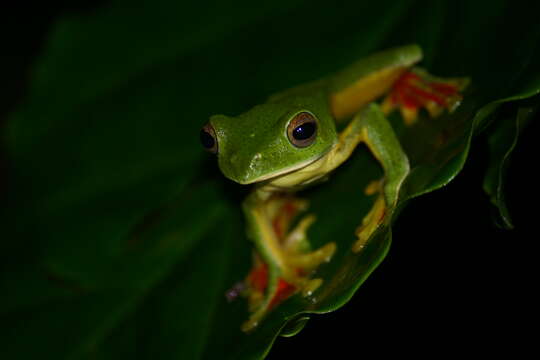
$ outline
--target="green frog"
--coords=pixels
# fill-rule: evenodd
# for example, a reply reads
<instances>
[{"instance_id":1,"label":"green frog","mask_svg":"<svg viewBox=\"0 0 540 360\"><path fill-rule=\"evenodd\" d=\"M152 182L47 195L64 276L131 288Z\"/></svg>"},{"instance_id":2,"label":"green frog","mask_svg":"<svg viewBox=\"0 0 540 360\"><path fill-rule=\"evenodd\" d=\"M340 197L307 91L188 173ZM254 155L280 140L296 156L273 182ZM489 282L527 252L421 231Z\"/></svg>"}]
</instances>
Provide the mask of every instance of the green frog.
<instances>
[{"instance_id":1,"label":"green frog","mask_svg":"<svg viewBox=\"0 0 540 360\"><path fill-rule=\"evenodd\" d=\"M271 309L293 294L311 295L324 280L313 276L319 266L331 259L336 250L336 242L330 242L315 250L311 249L306 232L315 219L313 215L306 215L291 228L294 218L307 208L307 202L295 196L296 192L308 186L319 183L349 158L360 143L364 143L382 166L385 175L383 179L367 189L367 193L377 195L371 210L362 218L355 232L357 239L351 250L359 253L384 219L384 215L396 205L400 189L409 172L409 161L385 115L398 108L406 124L415 124L419 109L426 109L433 118L445 110L453 111L461 101L460 92L466 87L467 78L445 79L433 77L421 69L412 66L422 59L422 50L414 44L382 51L367 57L330 76L273 95L265 102L235 117L216 115L202 128L200 136L203 148L217 155L219 167L226 177L240 184L256 184L242 205L246 220L248 237L256 244L252 270L244 282L245 288L243 292L248 298L250 317L241 327L246 332L254 329ZM343 130L338 133L336 125L343 123Z\"/></svg>"}]
</instances>

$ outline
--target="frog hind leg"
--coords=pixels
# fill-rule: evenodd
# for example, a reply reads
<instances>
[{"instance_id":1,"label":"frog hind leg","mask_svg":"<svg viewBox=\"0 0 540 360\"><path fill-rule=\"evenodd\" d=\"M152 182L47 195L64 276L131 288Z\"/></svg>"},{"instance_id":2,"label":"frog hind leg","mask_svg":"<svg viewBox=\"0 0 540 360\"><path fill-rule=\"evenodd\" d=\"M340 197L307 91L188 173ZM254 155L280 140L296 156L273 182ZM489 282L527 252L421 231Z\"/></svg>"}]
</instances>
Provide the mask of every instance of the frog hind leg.
<instances>
[{"instance_id":1,"label":"frog hind leg","mask_svg":"<svg viewBox=\"0 0 540 360\"><path fill-rule=\"evenodd\" d=\"M305 215L296 225L292 230L289 230L291 223L298 213L307 209L308 203L306 200L288 195L277 195L268 203L269 213L269 217L272 221L273 230L279 240L286 266L281 268L281 274L279 279L277 292L274 296L273 303L280 303L276 299L283 299L282 293L286 293L290 286L298 290L305 296L309 296L322 283L322 279L310 279L308 275L323 263L330 261L336 249L336 245L333 241L315 250L312 250L307 235L307 230L316 220L313 214Z\"/></svg>"},{"instance_id":2,"label":"frog hind leg","mask_svg":"<svg viewBox=\"0 0 540 360\"><path fill-rule=\"evenodd\" d=\"M279 283L279 275L274 267L270 267L260 259L257 253L255 256L254 265L245 282L247 286L247 290L244 295L248 297L248 308L251 314L247 321L244 322L241 327L242 331L249 332L256 328L260 322L271 308L274 296L278 293Z\"/></svg>"},{"instance_id":3,"label":"frog hind leg","mask_svg":"<svg viewBox=\"0 0 540 360\"><path fill-rule=\"evenodd\" d=\"M443 78L432 76L426 71L418 67L414 67L407 70L394 82L390 90L382 102L381 107L382 111L386 114L391 113L394 109L399 109L406 125L413 125L417 120L419 110L423 108L427 110L429 114L432 118L439 116L445 109L451 112L458 106L462 99L461 93L467 86L469 82L469 78Z\"/></svg>"},{"instance_id":4,"label":"frog hind leg","mask_svg":"<svg viewBox=\"0 0 540 360\"><path fill-rule=\"evenodd\" d=\"M256 199L254 194L252 198L247 200L248 204L245 209L252 236L260 236L256 239L257 249L257 254L254 258L254 265L246 280L248 301L251 314L249 318L242 326L243 331L248 332L254 329L270 310L295 293L300 292L305 296L309 295L322 283L322 279L310 279L311 272L322 263L330 260L336 248L335 243L330 243L316 250L311 251L306 235L307 230L314 220L313 216L309 215L300 220L293 230L288 231L292 221L298 213L307 207L307 202L291 196L279 195L262 196Z\"/></svg>"},{"instance_id":5,"label":"frog hind leg","mask_svg":"<svg viewBox=\"0 0 540 360\"><path fill-rule=\"evenodd\" d=\"M307 215L299 222L293 230L288 233L284 240L284 246L287 256L287 263L295 270L291 278L286 278L287 282L301 290L303 296L309 296L324 282L319 278L309 278L309 274L312 272L324 262L329 262L336 250L336 246L335 242L330 242L311 252L309 243L306 233L308 228L315 220L315 215Z\"/></svg>"},{"instance_id":6,"label":"frog hind leg","mask_svg":"<svg viewBox=\"0 0 540 360\"><path fill-rule=\"evenodd\" d=\"M324 281L320 278L309 278L309 274L301 271L297 273L288 281L277 272L272 273L272 269L263 263L260 267L253 269L248 277L249 289L249 309L251 313L250 317L241 326L242 331L249 332L253 330L258 326L260 322L271 310L291 296L299 292L304 296L310 296ZM335 249L335 244L331 243L318 250L315 257L324 258L326 262L331 256ZM257 278L258 285L255 285L251 282L253 278ZM302 269L300 266L295 269ZM305 254L309 256L315 254ZM319 264L324 261L318 261ZM314 265L314 262L309 263Z\"/></svg>"},{"instance_id":7,"label":"frog hind leg","mask_svg":"<svg viewBox=\"0 0 540 360\"><path fill-rule=\"evenodd\" d=\"M309 274L321 264L330 260L336 249L336 245L333 241L313 251L307 236L308 228L317 220L313 214L305 215L295 226L292 230L289 229L292 221L299 211L307 209L307 201L292 196L281 206L281 210L276 215L273 222L275 232L279 238L287 267L281 275L283 280L301 290L304 295L308 295L318 287L313 284L320 284L322 280L309 279ZM282 226L275 226L280 222ZM289 209L293 207L295 211Z\"/></svg>"}]
</instances>

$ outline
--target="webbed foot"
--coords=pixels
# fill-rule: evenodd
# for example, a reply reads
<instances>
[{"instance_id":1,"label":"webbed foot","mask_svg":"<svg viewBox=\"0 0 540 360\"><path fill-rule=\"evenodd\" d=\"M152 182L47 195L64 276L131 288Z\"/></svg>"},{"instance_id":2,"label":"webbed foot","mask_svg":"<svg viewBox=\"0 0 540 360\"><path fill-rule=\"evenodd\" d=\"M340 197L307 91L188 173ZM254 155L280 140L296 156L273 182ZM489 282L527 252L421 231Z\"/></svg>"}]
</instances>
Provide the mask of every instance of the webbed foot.
<instances>
[{"instance_id":1,"label":"webbed foot","mask_svg":"<svg viewBox=\"0 0 540 360\"><path fill-rule=\"evenodd\" d=\"M381 108L386 115L398 107L406 125L411 125L415 123L418 116L418 112L421 108L425 108L429 113L431 117L438 117L445 109L451 112L458 106L462 98L460 92L464 90L470 81L466 78L451 78L445 79L432 76L424 70L419 68L414 68L405 72L394 84L391 90L381 104Z\"/></svg>"},{"instance_id":2,"label":"webbed foot","mask_svg":"<svg viewBox=\"0 0 540 360\"><path fill-rule=\"evenodd\" d=\"M299 211L304 210L308 206L305 201L295 198L282 196L274 199L268 203L267 212L274 233L280 245L280 266L276 265L269 267L260 255L255 255L253 267L250 273L244 282L247 289L244 294L248 297L249 309L252 314L242 326L242 330L247 332L254 329L269 311L292 295L299 293L303 296L310 296L324 281L319 278L311 278L312 274L322 263L330 261L336 249L336 244L332 242L312 251L306 234L309 227L314 223L315 219L314 215L308 215L301 219L293 229L289 231L290 224Z\"/></svg>"},{"instance_id":3,"label":"webbed foot","mask_svg":"<svg viewBox=\"0 0 540 360\"><path fill-rule=\"evenodd\" d=\"M336 248L335 242L330 242L315 250L311 251L309 242L307 239L307 230L315 221L315 215L309 214L302 218L294 228L284 238L283 243L283 247L287 269L282 269L281 278L288 283L294 286L305 295L309 295L322 283L322 279L310 279L308 275L325 262L329 262L335 252Z\"/></svg>"}]
</instances>

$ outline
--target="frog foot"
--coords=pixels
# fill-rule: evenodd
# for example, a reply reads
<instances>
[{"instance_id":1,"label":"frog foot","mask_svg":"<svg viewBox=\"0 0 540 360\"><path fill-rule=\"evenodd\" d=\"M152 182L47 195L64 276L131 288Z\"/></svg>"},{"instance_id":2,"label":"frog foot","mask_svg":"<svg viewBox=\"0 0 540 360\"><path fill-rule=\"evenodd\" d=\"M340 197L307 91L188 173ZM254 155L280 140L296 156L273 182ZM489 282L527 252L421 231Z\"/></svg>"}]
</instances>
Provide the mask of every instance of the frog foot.
<instances>
[{"instance_id":1,"label":"frog foot","mask_svg":"<svg viewBox=\"0 0 540 360\"><path fill-rule=\"evenodd\" d=\"M311 279L310 274L324 262L329 262L335 252L336 248L335 242L330 242L315 250L310 251L306 234L309 226L313 224L315 220L315 216L310 214L301 219L292 231L289 232L283 241L283 249L285 256L286 267L280 270L280 280L284 281L287 285L294 287L296 291L301 292L303 296L310 296L322 283L322 279Z\"/></svg>"},{"instance_id":2,"label":"frog foot","mask_svg":"<svg viewBox=\"0 0 540 360\"><path fill-rule=\"evenodd\" d=\"M303 296L309 296L323 283L321 278L310 279L302 275L300 270L297 275L292 277L292 283L286 280L282 277L278 278L274 286L268 286L269 277L267 264L261 263L260 267L253 269L247 280L252 282L249 286L250 288L248 297L250 315L249 319L242 324L241 329L245 332L249 332L256 328L260 322L266 315L269 312L279 304L287 299L296 293L301 292Z\"/></svg>"},{"instance_id":3,"label":"frog foot","mask_svg":"<svg viewBox=\"0 0 540 360\"><path fill-rule=\"evenodd\" d=\"M286 258L287 263L294 271L292 272L293 276L288 277L289 273L285 272L284 277L294 283L295 273L306 273L315 269L324 262L329 262L335 252L336 248L335 242L330 242L316 250L306 253L302 253L288 254Z\"/></svg>"},{"instance_id":4,"label":"frog foot","mask_svg":"<svg viewBox=\"0 0 540 360\"><path fill-rule=\"evenodd\" d=\"M335 242L329 243L322 247L314 251L310 251L310 245L307 236L307 231L317 218L312 214L306 215L300 220L292 230L288 231L290 225L294 217L301 211L307 209L307 201L296 198L283 198L278 201L274 201L273 207L278 210L273 211L273 217L272 222L274 231L276 235L280 240L281 249L284 255L286 266L289 269L281 269L281 273L289 282L294 283L295 274L301 271L305 273L313 270L318 267L322 262L329 262L336 248ZM287 270L294 269L294 271Z\"/></svg>"},{"instance_id":5,"label":"frog foot","mask_svg":"<svg viewBox=\"0 0 540 360\"><path fill-rule=\"evenodd\" d=\"M286 281L281 277L277 277L277 283L269 288L269 279L268 266L257 258L255 267L254 267L248 276L245 283L246 283L248 290L248 297L249 311L254 312L263 308L271 309L284 300L295 293L297 289L294 285ZM272 294L265 294L268 290Z\"/></svg>"},{"instance_id":6,"label":"frog foot","mask_svg":"<svg viewBox=\"0 0 540 360\"><path fill-rule=\"evenodd\" d=\"M360 252L365 246L367 242L371 236L379 226L382 222L385 216L386 212L386 204L383 193L379 193L375 202L368 214L363 218L362 223L356 230L357 241L353 244L352 251L356 253Z\"/></svg>"},{"instance_id":7,"label":"frog foot","mask_svg":"<svg viewBox=\"0 0 540 360\"><path fill-rule=\"evenodd\" d=\"M281 277L278 278L276 286L272 287L270 294L265 294L265 289L251 289L249 296L249 311L252 313L247 321L244 322L241 327L242 331L249 332L256 328L261 320L275 307L296 293L300 292L304 297L312 295L315 290L321 286L323 280L319 278L310 279L306 276L297 275L292 277L292 283ZM265 265L257 270L259 277L265 279L265 286L267 285L268 273L268 267Z\"/></svg>"},{"instance_id":8,"label":"frog foot","mask_svg":"<svg viewBox=\"0 0 540 360\"><path fill-rule=\"evenodd\" d=\"M307 229L314 223L316 219L312 213L302 218L295 227L286 236L283 241L283 250L285 254L285 260L288 268L293 270L282 269L282 276L286 281L299 287L303 287L305 282L305 276L298 277L298 275L308 274L325 262L329 262L335 252L336 248L335 242L328 243L316 250L310 251L309 241L307 239Z\"/></svg>"},{"instance_id":9,"label":"frog foot","mask_svg":"<svg viewBox=\"0 0 540 360\"><path fill-rule=\"evenodd\" d=\"M261 262L258 267L256 267L251 271L246 280L248 288L247 292L250 316L241 326L241 330L245 332L249 332L255 329L268 312L272 310L277 305L297 292L297 288L280 277L270 285L268 280L271 280L267 265Z\"/></svg>"},{"instance_id":10,"label":"frog foot","mask_svg":"<svg viewBox=\"0 0 540 360\"><path fill-rule=\"evenodd\" d=\"M271 274L268 265L262 261L259 255L255 256L253 269L245 280L247 290L245 294L248 298L249 311L252 313L248 320L242 325L242 330L246 332L253 330L269 311L293 295L299 293L303 296L310 296L323 283L323 279L310 277L314 270L323 263L329 261L335 252L337 246L333 241L313 251L310 251L306 233L309 227L315 220L314 215L307 215L298 222L294 229L284 235L280 242L282 247L284 261L284 265L278 269L275 274ZM279 222L289 223L292 212L279 211L275 213L283 217ZM291 206L289 202L283 202L279 208ZM305 203L294 202L304 208ZM274 228L276 229L275 222L274 218Z\"/></svg>"},{"instance_id":11,"label":"frog foot","mask_svg":"<svg viewBox=\"0 0 540 360\"><path fill-rule=\"evenodd\" d=\"M411 125L415 123L418 116L419 109L424 108L427 110L431 117L438 117L446 108L450 113L458 106L462 98L460 92L464 90L469 81L467 78L453 78L445 79L432 76L424 70L419 68L413 68L404 73L394 84L391 90L381 104L381 108L384 113L388 114L398 107L406 125Z\"/></svg>"}]
</instances>

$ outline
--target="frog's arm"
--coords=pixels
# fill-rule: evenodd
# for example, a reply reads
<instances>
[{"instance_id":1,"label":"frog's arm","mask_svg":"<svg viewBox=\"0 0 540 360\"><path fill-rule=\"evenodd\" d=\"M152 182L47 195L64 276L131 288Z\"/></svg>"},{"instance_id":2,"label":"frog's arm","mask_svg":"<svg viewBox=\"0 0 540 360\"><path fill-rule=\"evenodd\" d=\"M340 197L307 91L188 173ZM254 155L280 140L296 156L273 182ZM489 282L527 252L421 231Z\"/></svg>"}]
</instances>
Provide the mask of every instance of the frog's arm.
<instances>
[{"instance_id":1,"label":"frog's arm","mask_svg":"<svg viewBox=\"0 0 540 360\"><path fill-rule=\"evenodd\" d=\"M394 206L397 200L399 189L409 170L408 158L403 151L399 142L390 124L377 104L373 103L367 106L359 112L342 132L341 132L338 143L325 158L325 162L323 166L325 172L329 172L336 168L347 160L359 143L364 142L382 166L385 173L385 180L383 193L387 206Z\"/></svg>"},{"instance_id":2,"label":"frog's arm","mask_svg":"<svg viewBox=\"0 0 540 360\"><path fill-rule=\"evenodd\" d=\"M347 147L356 141L364 141L372 153L382 166L385 174L385 178L383 192L387 206L393 207L397 200L399 190L403 182L409 171L409 164L407 156L403 151L393 129L378 105L374 103L367 106L353 119L347 128L343 131L343 137L347 137L343 141L343 147Z\"/></svg>"},{"instance_id":3,"label":"frog's arm","mask_svg":"<svg viewBox=\"0 0 540 360\"><path fill-rule=\"evenodd\" d=\"M390 124L377 104L373 103L364 107L351 121L345 129L341 132L338 143L317 165L319 171L330 172L347 160L359 143L365 143L382 166L385 174L382 190L370 212L364 218L361 225L357 230L358 241L353 247L354 252L362 249L366 241L381 222L386 212L394 207L397 201L400 188L409 171L409 162Z\"/></svg>"},{"instance_id":4,"label":"frog's arm","mask_svg":"<svg viewBox=\"0 0 540 360\"><path fill-rule=\"evenodd\" d=\"M360 251L364 246L366 242L374 231L382 221L386 212L393 209L397 202L401 186L409 172L409 161L400 144L391 126L379 106L373 103L368 106L356 116L346 130L348 130L352 133L357 132L361 132L359 136L367 145L370 150L383 167L385 173L382 191L378 196L371 210L364 218L361 224L356 231L358 240L353 246L353 251Z\"/></svg>"}]
</instances>

